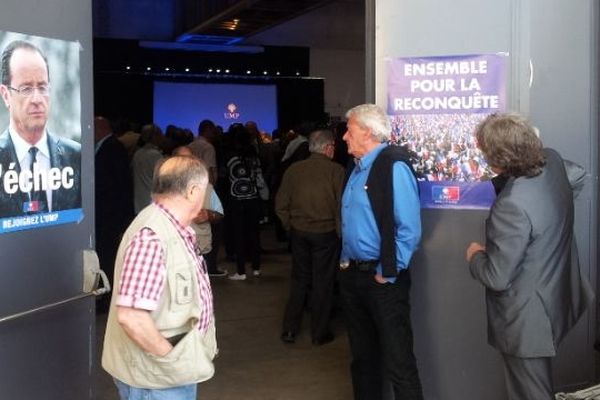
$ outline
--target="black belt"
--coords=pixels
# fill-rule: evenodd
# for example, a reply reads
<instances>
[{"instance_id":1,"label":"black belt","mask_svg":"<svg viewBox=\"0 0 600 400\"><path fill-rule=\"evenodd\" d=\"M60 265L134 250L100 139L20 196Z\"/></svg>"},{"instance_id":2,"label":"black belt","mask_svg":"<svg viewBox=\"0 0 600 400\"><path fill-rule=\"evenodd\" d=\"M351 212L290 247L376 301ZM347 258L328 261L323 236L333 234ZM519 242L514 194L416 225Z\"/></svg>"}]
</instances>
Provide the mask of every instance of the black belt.
<instances>
[{"instance_id":1,"label":"black belt","mask_svg":"<svg viewBox=\"0 0 600 400\"><path fill-rule=\"evenodd\" d=\"M362 272L374 272L376 268L379 263L379 260L358 260L350 259L347 268L355 269Z\"/></svg>"}]
</instances>

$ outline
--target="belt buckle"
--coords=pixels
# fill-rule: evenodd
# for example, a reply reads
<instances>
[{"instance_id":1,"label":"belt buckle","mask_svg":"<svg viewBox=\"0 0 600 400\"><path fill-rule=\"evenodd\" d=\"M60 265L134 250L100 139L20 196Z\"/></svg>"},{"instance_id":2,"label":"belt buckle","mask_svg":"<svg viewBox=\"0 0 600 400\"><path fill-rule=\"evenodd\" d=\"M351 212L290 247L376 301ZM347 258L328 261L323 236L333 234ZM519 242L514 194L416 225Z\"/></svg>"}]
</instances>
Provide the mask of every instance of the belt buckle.
<instances>
[{"instance_id":1,"label":"belt buckle","mask_svg":"<svg viewBox=\"0 0 600 400\"><path fill-rule=\"evenodd\" d=\"M350 265L350 261L346 260L342 261L340 261L339 266L340 270L347 270Z\"/></svg>"}]
</instances>

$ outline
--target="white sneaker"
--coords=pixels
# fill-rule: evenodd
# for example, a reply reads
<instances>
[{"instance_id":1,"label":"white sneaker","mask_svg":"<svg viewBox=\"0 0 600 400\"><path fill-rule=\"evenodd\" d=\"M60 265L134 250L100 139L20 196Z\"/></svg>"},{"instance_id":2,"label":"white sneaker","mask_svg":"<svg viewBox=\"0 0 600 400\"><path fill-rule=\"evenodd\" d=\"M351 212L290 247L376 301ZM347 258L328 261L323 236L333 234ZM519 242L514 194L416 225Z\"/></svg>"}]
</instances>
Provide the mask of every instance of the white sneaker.
<instances>
[{"instance_id":1,"label":"white sneaker","mask_svg":"<svg viewBox=\"0 0 600 400\"><path fill-rule=\"evenodd\" d=\"M232 275L229 275L228 278L230 280L241 281L246 280L246 274L238 274L237 272Z\"/></svg>"},{"instance_id":2,"label":"white sneaker","mask_svg":"<svg viewBox=\"0 0 600 400\"><path fill-rule=\"evenodd\" d=\"M259 270L253 270L253 276L258 277L262 276L261 275L261 271Z\"/></svg>"}]
</instances>

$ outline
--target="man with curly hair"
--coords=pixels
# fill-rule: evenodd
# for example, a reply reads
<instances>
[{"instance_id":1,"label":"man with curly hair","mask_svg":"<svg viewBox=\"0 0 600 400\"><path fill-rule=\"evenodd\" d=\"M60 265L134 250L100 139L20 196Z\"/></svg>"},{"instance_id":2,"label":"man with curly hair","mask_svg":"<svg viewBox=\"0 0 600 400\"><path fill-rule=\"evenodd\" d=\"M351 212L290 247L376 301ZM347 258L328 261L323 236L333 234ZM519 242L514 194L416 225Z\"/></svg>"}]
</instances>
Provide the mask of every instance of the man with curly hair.
<instances>
[{"instance_id":1,"label":"man with curly hair","mask_svg":"<svg viewBox=\"0 0 600 400\"><path fill-rule=\"evenodd\" d=\"M551 362L561 341L583 313L592 296L589 284L581 274L573 229L574 219L573 195L583 186L585 171L577 165L562 159L555 150L544 148L535 128L518 114L495 114L486 118L477 128L476 135L479 147L493 170L506 179L486 220L486 244L471 243L465 252L472 276L486 287L488 330L488 342L503 355L508 400L554 399Z\"/></svg>"}]
</instances>

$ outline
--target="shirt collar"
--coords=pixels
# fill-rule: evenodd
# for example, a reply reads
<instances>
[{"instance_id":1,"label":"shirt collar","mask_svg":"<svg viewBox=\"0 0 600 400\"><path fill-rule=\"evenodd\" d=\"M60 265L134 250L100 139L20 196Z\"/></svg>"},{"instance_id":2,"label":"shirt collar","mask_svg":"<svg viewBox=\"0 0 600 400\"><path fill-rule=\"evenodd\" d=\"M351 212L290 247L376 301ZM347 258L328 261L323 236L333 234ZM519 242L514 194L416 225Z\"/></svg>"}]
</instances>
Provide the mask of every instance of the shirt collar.
<instances>
[{"instance_id":1,"label":"shirt collar","mask_svg":"<svg viewBox=\"0 0 600 400\"><path fill-rule=\"evenodd\" d=\"M95 144L95 152L96 154L104 142L112 136L114 135L112 133L105 136L101 139Z\"/></svg>"},{"instance_id":2,"label":"shirt collar","mask_svg":"<svg viewBox=\"0 0 600 400\"><path fill-rule=\"evenodd\" d=\"M359 159L355 159L356 167L360 170L369 169L379 154L384 148L389 145L386 143L382 143L376 147L361 158Z\"/></svg>"},{"instance_id":3,"label":"shirt collar","mask_svg":"<svg viewBox=\"0 0 600 400\"><path fill-rule=\"evenodd\" d=\"M187 227L183 226L177 218L163 205L157 202L152 203L159 208L167 217L173 224L176 228L177 232L179 233L181 237L194 243L195 243L196 239L195 233L191 227Z\"/></svg>"},{"instance_id":4,"label":"shirt collar","mask_svg":"<svg viewBox=\"0 0 600 400\"><path fill-rule=\"evenodd\" d=\"M13 132L13 130L9 128L9 134L15 149L17 155L17 159L21 161L27 156L32 145L24 140L21 136ZM42 136L37 143L33 145L38 148L39 153L40 153L47 158L50 159L49 150L47 139L47 135L45 131Z\"/></svg>"},{"instance_id":5,"label":"shirt collar","mask_svg":"<svg viewBox=\"0 0 600 400\"><path fill-rule=\"evenodd\" d=\"M309 158L318 159L323 159L330 160L330 158L324 154L316 152L312 152Z\"/></svg>"}]
</instances>

